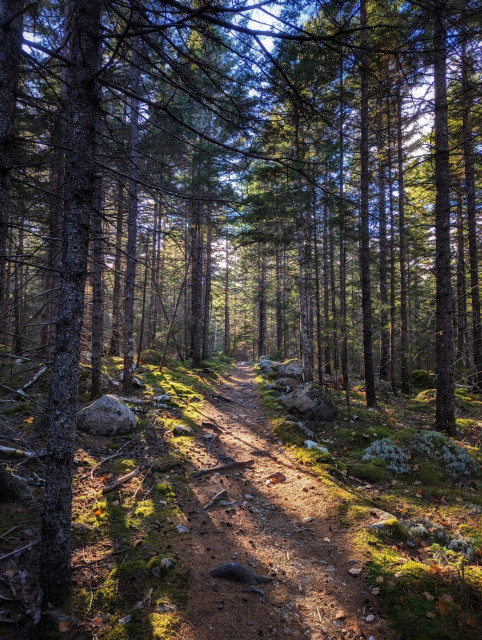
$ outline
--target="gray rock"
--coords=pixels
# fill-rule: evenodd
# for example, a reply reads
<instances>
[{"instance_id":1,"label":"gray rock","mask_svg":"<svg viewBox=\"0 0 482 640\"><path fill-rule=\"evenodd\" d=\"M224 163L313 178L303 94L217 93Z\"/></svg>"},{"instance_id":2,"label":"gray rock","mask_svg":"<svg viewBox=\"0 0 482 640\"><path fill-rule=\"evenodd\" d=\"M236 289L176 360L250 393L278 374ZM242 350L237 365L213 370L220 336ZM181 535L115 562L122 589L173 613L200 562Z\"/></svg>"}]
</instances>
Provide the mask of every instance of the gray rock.
<instances>
[{"instance_id":1,"label":"gray rock","mask_svg":"<svg viewBox=\"0 0 482 640\"><path fill-rule=\"evenodd\" d=\"M290 378L295 379L299 381L303 380L303 372L301 362L295 360L291 360L281 364L278 369L279 376L282 378Z\"/></svg>"},{"instance_id":2,"label":"gray rock","mask_svg":"<svg viewBox=\"0 0 482 640\"><path fill-rule=\"evenodd\" d=\"M329 453L328 449L325 447L312 440L307 440L303 442L307 449L311 450L312 449L316 449L321 451L325 453Z\"/></svg>"},{"instance_id":3,"label":"gray rock","mask_svg":"<svg viewBox=\"0 0 482 640\"><path fill-rule=\"evenodd\" d=\"M280 391L286 392L286 390L290 390L294 388L300 382L294 378L288 378L284 377L278 379L274 384L274 388Z\"/></svg>"},{"instance_id":4,"label":"gray rock","mask_svg":"<svg viewBox=\"0 0 482 640\"><path fill-rule=\"evenodd\" d=\"M333 401L331 392L313 383L306 383L297 387L291 392L280 398L280 402L289 410L305 415L313 420L328 421L333 421L337 414L337 409Z\"/></svg>"},{"instance_id":5,"label":"gray rock","mask_svg":"<svg viewBox=\"0 0 482 640\"><path fill-rule=\"evenodd\" d=\"M267 373L271 373L274 371L278 370L280 363L275 361L273 361L267 358L261 358L259 362L260 369L264 372Z\"/></svg>"},{"instance_id":6,"label":"gray rock","mask_svg":"<svg viewBox=\"0 0 482 640\"><path fill-rule=\"evenodd\" d=\"M80 430L96 435L110 436L127 434L131 432L135 429L137 422L135 414L114 395L108 394L96 400L79 411L77 415L77 425Z\"/></svg>"},{"instance_id":7,"label":"gray rock","mask_svg":"<svg viewBox=\"0 0 482 640\"><path fill-rule=\"evenodd\" d=\"M178 436L193 436L195 432L193 428L189 426L185 425L176 425L173 429L173 435Z\"/></svg>"},{"instance_id":8,"label":"gray rock","mask_svg":"<svg viewBox=\"0 0 482 640\"><path fill-rule=\"evenodd\" d=\"M475 557L475 552L473 548L466 540L461 538L457 539L452 539L446 547L450 550L459 553L466 557L468 561L473 561Z\"/></svg>"}]
</instances>

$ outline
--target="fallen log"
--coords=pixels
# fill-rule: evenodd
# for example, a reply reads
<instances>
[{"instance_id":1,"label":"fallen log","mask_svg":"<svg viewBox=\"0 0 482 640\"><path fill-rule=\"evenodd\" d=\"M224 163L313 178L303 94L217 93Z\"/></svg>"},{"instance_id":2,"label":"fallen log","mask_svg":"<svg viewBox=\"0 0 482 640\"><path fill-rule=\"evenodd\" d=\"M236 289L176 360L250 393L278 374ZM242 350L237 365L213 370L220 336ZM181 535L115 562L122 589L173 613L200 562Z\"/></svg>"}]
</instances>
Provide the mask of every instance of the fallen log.
<instances>
[{"instance_id":1,"label":"fallen log","mask_svg":"<svg viewBox=\"0 0 482 640\"><path fill-rule=\"evenodd\" d=\"M47 452L43 450L38 452L33 451L27 451L13 448L1 445L0 448L0 453L2 453L16 457L21 458L39 458L47 456Z\"/></svg>"},{"instance_id":2,"label":"fallen log","mask_svg":"<svg viewBox=\"0 0 482 640\"><path fill-rule=\"evenodd\" d=\"M195 478L210 474L219 472L227 470L234 468L238 468L250 466L254 464L254 460L250 460L242 461L236 461L230 462L226 464L215 467L200 470L194 473L191 477Z\"/></svg>"}]
</instances>

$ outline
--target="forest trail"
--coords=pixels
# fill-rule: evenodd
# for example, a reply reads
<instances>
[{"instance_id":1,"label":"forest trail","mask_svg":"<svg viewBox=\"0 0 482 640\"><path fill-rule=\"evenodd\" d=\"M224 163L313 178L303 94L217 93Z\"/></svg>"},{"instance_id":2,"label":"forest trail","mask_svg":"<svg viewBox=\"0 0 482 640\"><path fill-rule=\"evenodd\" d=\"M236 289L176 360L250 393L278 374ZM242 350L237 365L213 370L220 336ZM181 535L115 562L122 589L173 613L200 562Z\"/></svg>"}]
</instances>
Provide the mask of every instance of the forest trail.
<instances>
[{"instance_id":1,"label":"forest trail","mask_svg":"<svg viewBox=\"0 0 482 640\"><path fill-rule=\"evenodd\" d=\"M239 363L216 391L233 402L214 397L203 406L203 414L223 430L211 445L201 442L191 460L199 470L226 463L230 460L255 460L251 467L190 479L191 495L182 507L189 518L190 533L185 535L179 551L191 570L185 621L176 637L180 640L251 640L255 638L275 639L284 637L320 639L345 638L392 638L379 614L376 598L370 594L362 575L354 579L349 572L350 567L362 568L362 563L351 546L347 531L338 524L337 504L326 486L288 454L273 434L257 388L252 367ZM226 562L238 562L259 575L275 577L271 584L261 585L267 597L265 604L259 594L242 592L244 586L208 575L212 569ZM228 490L228 497L236 506L217 506L205 511L203 507L222 489ZM286 481L267 487L266 478L277 471L285 475ZM372 623L363 619L374 614Z\"/></svg>"}]
</instances>

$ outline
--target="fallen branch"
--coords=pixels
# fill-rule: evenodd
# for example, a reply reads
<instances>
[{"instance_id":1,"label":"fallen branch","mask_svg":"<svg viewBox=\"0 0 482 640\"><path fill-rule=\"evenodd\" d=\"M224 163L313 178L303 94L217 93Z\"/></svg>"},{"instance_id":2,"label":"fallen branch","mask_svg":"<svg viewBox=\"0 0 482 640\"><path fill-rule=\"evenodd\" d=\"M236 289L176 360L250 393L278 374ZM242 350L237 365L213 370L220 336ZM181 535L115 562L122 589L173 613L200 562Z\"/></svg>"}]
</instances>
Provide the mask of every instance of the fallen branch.
<instances>
[{"instance_id":1,"label":"fallen branch","mask_svg":"<svg viewBox=\"0 0 482 640\"><path fill-rule=\"evenodd\" d=\"M105 458L100 461L91 469L90 474L91 479L93 479L93 475L95 470L99 467L106 462L111 460L121 455L122 451L143 435L147 431L158 416L157 412L154 417L150 421L144 430L125 443L113 454Z\"/></svg>"},{"instance_id":2,"label":"fallen branch","mask_svg":"<svg viewBox=\"0 0 482 640\"><path fill-rule=\"evenodd\" d=\"M133 548L130 545L129 547L115 551L113 551L98 559L88 562L77 565L72 565L72 570L76 570L102 562L109 560L113 556L128 552Z\"/></svg>"},{"instance_id":3,"label":"fallen branch","mask_svg":"<svg viewBox=\"0 0 482 640\"><path fill-rule=\"evenodd\" d=\"M203 508L203 510L207 510L211 508L217 504L220 500L225 499L228 497L228 493L226 489L223 489L223 490L216 494Z\"/></svg>"},{"instance_id":4,"label":"fallen branch","mask_svg":"<svg viewBox=\"0 0 482 640\"><path fill-rule=\"evenodd\" d=\"M46 407L45 405L39 402L28 396L25 392L20 389L16 390L11 388L4 384L0 384L0 388L1 387L12 393L17 395L23 399L23 400L31 402L36 405L41 407L41 408L45 409Z\"/></svg>"},{"instance_id":5,"label":"fallen branch","mask_svg":"<svg viewBox=\"0 0 482 640\"><path fill-rule=\"evenodd\" d=\"M222 465L208 469L203 469L198 471L194 473L191 477L195 478L210 474L219 472L234 468L246 467L254 464L254 460L247 460L245 461L235 461Z\"/></svg>"},{"instance_id":6,"label":"fallen branch","mask_svg":"<svg viewBox=\"0 0 482 640\"><path fill-rule=\"evenodd\" d=\"M231 403L233 402L233 400L222 395L218 394L212 394L212 399L226 402Z\"/></svg>"},{"instance_id":7,"label":"fallen branch","mask_svg":"<svg viewBox=\"0 0 482 640\"><path fill-rule=\"evenodd\" d=\"M3 453L17 457L24 458L39 458L47 456L47 452L43 450L38 452L27 451L13 448L0 445L0 453Z\"/></svg>"},{"instance_id":8,"label":"fallen branch","mask_svg":"<svg viewBox=\"0 0 482 640\"><path fill-rule=\"evenodd\" d=\"M208 429L222 433L225 433L225 431L215 423L211 422L202 421L201 424L201 428L206 429Z\"/></svg>"},{"instance_id":9,"label":"fallen branch","mask_svg":"<svg viewBox=\"0 0 482 640\"><path fill-rule=\"evenodd\" d=\"M103 495L117 488L125 483L137 475L139 471L139 467L133 471L123 476L114 482L106 486L102 491Z\"/></svg>"},{"instance_id":10,"label":"fallen branch","mask_svg":"<svg viewBox=\"0 0 482 640\"><path fill-rule=\"evenodd\" d=\"M35 374L33 378L24 385L16 392L23 392L35 384L40 378L48 369L48 367L46 366L42 366L42 368Z\"/></svg>"},{"instance_id":11,"label":"fallen branch","mask_svg":"<svg viewBox=\"0 0 482 640\"><path fill-rule=\"evenodd\" d=\"M0 557L0 561L2 561L16 554L29 549L31 548L40 542L40 538L36 540L23 547L14 550Z\"/></svg>"}]
</instances>

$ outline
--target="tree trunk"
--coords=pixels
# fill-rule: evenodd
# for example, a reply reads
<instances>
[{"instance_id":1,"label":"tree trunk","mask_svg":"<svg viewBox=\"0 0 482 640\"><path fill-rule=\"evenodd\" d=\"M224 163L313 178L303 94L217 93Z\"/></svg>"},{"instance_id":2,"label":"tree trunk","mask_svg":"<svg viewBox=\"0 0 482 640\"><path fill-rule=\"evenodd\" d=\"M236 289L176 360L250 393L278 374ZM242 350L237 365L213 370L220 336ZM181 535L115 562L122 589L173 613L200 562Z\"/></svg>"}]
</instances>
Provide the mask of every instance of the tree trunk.
<instances>
[{"instance_id":1,"label":"tree trunk","mask_svg":"<svg viewBox=\"0 0 482 640\"><path fill-rule=\"evenodd\" d=\"M347 313L346 294L346 227L344 183L344 75L343 54L341 52L339 67L340 99L339 132L339 142L340 146L339 163L339 204L340 226L340 305L341 363L343 383L347 406L350 406L350 395L348 365Z\"/></svg>"},{"instance_id":2,"label":"tree trunk","mask_svg":"<svg viewBox=\"0 0 482 640\"><path fill-rule=\"evenodd\" d=\"M211 299L212 267L212 224L211 205L207 203L206 218L207 233L206 242L206 257L205 276L204 299L203 336L202 356L205 360L209 357L209 340L210 318Z\"/></svg>"},{"instance_id":3,"label":"tree trunk","mask_svg":"<svg viewBox=\"0 0 482 640\"><path fill-rule=\"evenodd\" d=\"M366 0L361 0L361 51L360 55L361 93L361 111L360 115L361 127L360 161L361 165L360 192L361 196L360 205L360 263L362 298L364 371L367 407L376 407L375 379L374 375L372 315L370 272L369 197L369 120L368 87L369 71L367 65L367 29Z\"/></svg>"},{"instance_id":4,"label":"tree trunk","mask_svg":"<svg viewBox=\"0 0 482 640\"><path fill-rule=\"evenodd\" d=\"M311 288L309 275L310 271L310 251L307 225L304 213L300 213L299 218L297 231L298 251L298 280L300 315L300 346L304 381L313 381L314 361L313 336L311 304Z\"/></svg>"},{"instance_id":5,"label":"tree trunk","mask_svg":"<svg viewBox=\"0 0 482 640\"><path fill-rule=\"evenodd\" d=\"M401 391L404 393L410 393L410 385L408 359L408 322L407 299L407 236L405 226L405 206L404 183L403 148L402 125L402 100L400 89L397 87L397 147L398 169L398 202L399 224L399 248L400 284L400 351L401 373Z\"/></svg>"},{"instance_id":6,"label":"tree trunk","mask_svg":"<svg viewBox=\"0 0 482 640\"><path fill-rule=\"evenodd\" d=\"M98 168L94 188L92 232L93 244L92 304L92 340L91 349L92 357L91 361L92 373L92 382L91 395L95 397L99 396L101 392L102 341L103 337L103 302L102 281L103 263L102 240L102 202L103 198L102 185L102 174Z\"/></svg>"},{"instance_id":7,"label":"tree trunk","mask_svg":"<svg viewBox=\"0 0 482 640\"><path fill-rule=\"evenodd\" d=\"M331 375L330 346L331 337L330 334L329 297L329 267L328 244L328 215L327 206L325 206L323 213L323 307L324 349L324 370L327 375Z\"/></svg>"},{"instance_id":8,"label":"tree trunk","mask_svg":"<svg viewBox=\"0 0 482 640\"><path fill-rule=\"evenodd\" d=\"M314 209L313 216L313 226L314 248L315 283L315 305L316 327L317 353L317 365L319 382L322 383L323 379L323 330L321 312L321 299L320 280L318 234L317 232L318 222L316 212Z\"/></svg>"},{"instance_id":9,"label":"tree trunk","mask_svg":"<svg viewBox=\"0 0 482 640\"><path fill-rule=\"evenodd\" d=\"M258 292L258 358L267 354L267 307L266 284L266 252L264 247L260 247L260 254L258 268L259 277L258 280L259 285Z\"/></svg>"},{"instance_id":10,"label":"tree trunk","mask_svg":"<svg viewBox=\"0 0 482 640\"><path fill-rule=\"evenodd\" d=\"M454 407L453 358L453 316L451 282L450 248L450 186L446 72L446 31L445 20L446 0L434 0L433 6L434 24L434 75L435 97L435 184L436 188L435 219L436 252L435 257L436 291L436 407L435 428L440 431L446 431L453 436L456 431Z\"/></svg>"},{"instance_id":11,"label":"tree trunk","mask_svg":"<svg viewBox=\"0 0 482 640\"><path fill-rule=\"evenodd\" d=\"M112 314L112 324L110 345L109 352L110 356L119 356L121 352L121 338L122 332L121 327L122 274L121 275L122 265L122 247L123 227L124 205L124 186L120 181L118 184L117 207L116 233L115 250Z\"/></svg>"},{"instance_id":12,"label":"tree trunk","mask_svg":"<svg viewBox=\"0 0 482 640\"><path fill-rule=\"evenodd\" d=\"M130 171L128 205L128 231L126 253L126 266L124 296L124 346L123 391L128 394L132 389L132 378L134 363L134 341L133 337L134 319L137 231L138 197L138 174L139 154L138 150L139 140L139 100L131 96L130 105L130 118L129 137ZM141 42L136 36L132 43L131 71L130 86L133 93L138 94L140 74L139 66L140 56L137 49ZM138 11L134 9L131 17L135 23L139 17Z\"/></svg>"},{"instance_id":13,"label":"tree trunk","mask_svg":"<svg viewBox=\"0 0 482 640\"><path fill-rule=\"evenodd\" d=\"M396 316L395 293L396 268L395 253L395 233L394 210L393 181L391 140L392 138L390 100L387 94L387 134L388 138L387 153L388 177L389 201L390 237L390 308L389 312L390 322L390 378L392 391L395 395L397 391L395 369L396 339Z\"/></svg>"},{"instance_id":14,"label":"tree trunk","mask_svg":"<svg viewBox=\"0 0 482 640\"><path fill-rule=\"evenodd\" d=\"M462 54L462 89L464 97L463 114L463 121L464 157L468 236L470 283L472 310L472 348L475 373L474 382L478 388L482 390L482 330L478 262L476 197L474 167L474 154L473 135L471 123L470 112L473 105L473 89L470 78L470 65L466 50L466 39L464 34Z\"/></svg>"},{"instance_id":15,"label":"tree trunk","mask_svg":"<svg viewBox=\"0 0 482 640\"><path fill-rule=\"evenodd\" d=\"M78 391L78 370L89 235L96 169L94 160L95 142L95 131L99 101L98 82L94 81L100 62L100 3L94 0L74 0L71 55L72 71L71 98L73 121L70 137L69 164L70 174L65 223L63 260L56 344L48 411L49 433L47 471L42 532L41 573L44 596L47 602L61 602L68 594L71 582L70 555L71 551L70 538L72 491L72 475L75 440Z\"/></svg>"},{"instance_id":16,"label":"tree trunk","mask_svg":"<svg viewBox=\"0 0 482 640\"><path fill-rule=\"evenodd\" d=\"M379 160L379 276L380 298L380 371L379 375L381 380L388 380L389 373L388 369L389 355L388 307L387 257L387 243L386 239L387 229L386 206L386 187L385 164L383 159L382 142L380 139L378 146Z\"/></svg>"},{"instance_id":17,"label":"tree trunk","mask_svg":"<svg viewBox=\"0 0 482 640\"><path fill-rule=\"evenodd\" d=\"M281 257L279 248L276 250L275 265L276 289L276 344L277 356L280 360L284 360L283 349L283 334L284 330L283 317L283 298Z\"/></svg>"},{"instance_id":18,"label":"tree trunk","mask_svg":"<svg viewBox=\"0 0 482 640\"><path fill-rule=\"evenodd\" d=\"M461 184L457 194L457 251L456 274L456 284L457 316L456 326L457 332L457 359L461 359L464 366L468 361L467 311L467 302L465 254L462 206Z\"/></svg>"},{"instance_id":19,"label":"tree trunk","mask_svg":"<svg viewBox=\"0 0 482 640\"><path fill-rule=\"evenodd\" d=\"M194 365L199 366L202 359L202 322L203 316L202 312L203 302L203 235L202 231L203 217L202 204L198 201L194 201L192 208L191 231L191 263L192 265L191 278L191 357Z\"/></svg>"},{"instance_id":20,"label":"tree trunk","mask_svg":"<svg viewBox=\"0 0 482 640\"><path fill-rule=\"evenodd\" d=\"M229 243L228 238L226 238L225 245L225 259L226 263L225 276L224 299L224 354L228 356L230 355L230 328L229 305Z\"/></svg>"},{"instance_id":21,"label":"tree trunk","mask_svg":"<svg viewBox=\"0 0 482 640\"><path fill-rule=\"evenodd\" d=\"M0 4L0 343L4 339L2 334L6 329L5 321L7 300L5 293L6 258L8 225L8 206L13 158L13 149L15 137L14 124L15 120L16 98L19 75L19 68L21 49L24 0L3 0Z\"/></svg>"}]
</instances>

